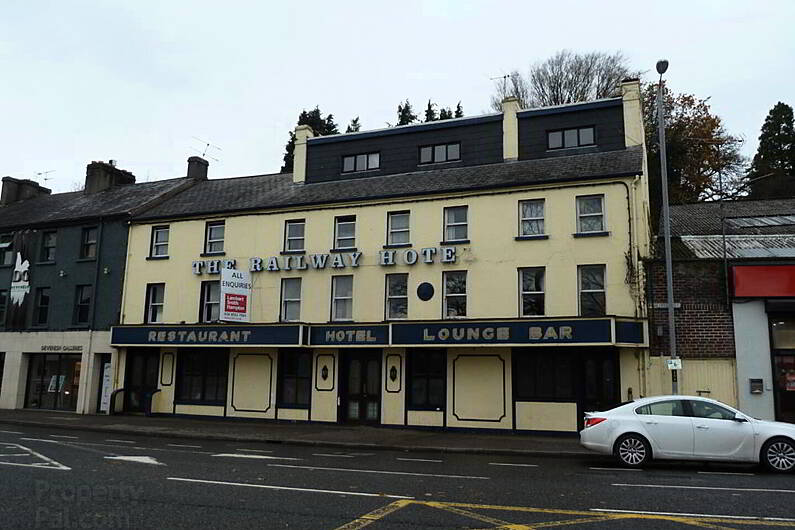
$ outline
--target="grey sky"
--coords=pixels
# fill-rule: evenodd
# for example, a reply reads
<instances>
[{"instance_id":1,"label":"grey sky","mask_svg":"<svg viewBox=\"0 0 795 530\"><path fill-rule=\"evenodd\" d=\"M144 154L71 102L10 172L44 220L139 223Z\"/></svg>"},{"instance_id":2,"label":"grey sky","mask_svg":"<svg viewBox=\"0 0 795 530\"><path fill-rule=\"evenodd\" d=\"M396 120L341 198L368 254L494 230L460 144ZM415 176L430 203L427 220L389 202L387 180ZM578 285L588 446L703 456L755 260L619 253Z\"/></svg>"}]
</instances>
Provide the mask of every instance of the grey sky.
<instances>
[{"instance_id":1,"label":"grey sky","mask_svg":"<svg viewBox=\"0 0 795 530\"><path fill-rule=\"evenodd\" d=\"M745 153L753 156L763 118L778 100L795 105L795 1L543 2L470 2L448 1L355 2L131 1L4 1L0 14L0 175L35 178L58 193L83 182L87 162L116 159L142 181L184 176L187 158L203 147L193 136L209 140L223 149L210 152L210 178L276 172L281 166L284 144L300 110L318 105L324 113L333 113L341 129L358 114L365 129L379 128L395 120L397 104L406 97L421 111L429 98L451 108L461 99L466 115L488 112L494 77L545 58L559 49L624 51L634 68L652 71L657 58L666 57L671 63L667 76L672 90L706 96L731 133L746 137ZM46 183L35 174L53 169Z\"/></svg>"}]
</instances>

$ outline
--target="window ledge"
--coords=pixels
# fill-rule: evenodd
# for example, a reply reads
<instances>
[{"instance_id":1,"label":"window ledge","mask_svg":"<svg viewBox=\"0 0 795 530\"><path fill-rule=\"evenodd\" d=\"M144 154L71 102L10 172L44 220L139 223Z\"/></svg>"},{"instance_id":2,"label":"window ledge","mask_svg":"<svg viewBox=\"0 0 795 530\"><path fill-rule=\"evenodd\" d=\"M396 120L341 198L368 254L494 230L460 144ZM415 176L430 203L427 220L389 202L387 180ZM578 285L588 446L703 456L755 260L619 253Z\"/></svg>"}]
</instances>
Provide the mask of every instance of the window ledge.
<instances>
[{"instance_id":1,"label":"window ledge","mask_svg":"<svg viewBox=\"0 0 795 530\"><path fill-rule=\"evenodd\" d=\"M455 245L470 244L470 240L468 239L464 239L466 240L443 241L440 242L440 245L445 246Z\"/></svg>"},{"instance_id":2,"label":"window ledge","mask_svg":"<svg viewBox=\"0 0 795 530\"><path fill-rule=\"evenodd\" d=\"M212 257L225 256L225 251L220 251L222 252L202 252L199 257Z\"/></svg>"},{"instance_id":3,"label":"window ledge","mask_svg":"<svg viewBox=\"0 0 795 530\"><path fill-rule=\"evenodd\" d=\"M590 144L586 145L569 147L553 148L547 148L546 151L548 153L553 153L565 151L592 149L598 147L598 144L594 143L595 144Z\"/></svg>"},{"instance_id":4,"label":"window ledge","mask_svg":"<svg viewBox=\"0 0 795 530\"><path fill-rule=\"evenodd\" d=\"M334 253L357 252L358 251L357 247L352 247L348 248L338 248L330 249L329 252Z\"/></svg>"},{"instance_id":5,"label":"window ledge","mask_svg":"<svg viewBox=\"0 0 795 530\"><path fill-rule=\"evenodd\" d=\"M80 258L75 260L75 262L92 262L96 261L96 257L92 257L90 258Z\"/></svg>"},{"instance_id":6,"label":"window ledge","mask_svg":"<svg viewBox=\"0 0 795 530\"><path fill-rule=\"evenodd\" d=\"M280 255L304 255L306 254L306 250L282 250L281 252L280 250Z\"/></svg>"},{"instance_id":7,"label":"window ledge","mask_svg":"<svg viewBox=\"0 0 795 530\"><path fill-rule=\"evenodd\" d=\"M431 406L423 407L425 406L414 406L410 405L405 408L409 411L425 411L438 412L442 413L446 410L443 408Z\"/></svg>"},{"instance_id":8,"label":"window ledge","mask_svg":"<svg viewBox=\"0 0 795 530\"><path fill-rule=\"evenodd\" d=\"M309 405L291 404L282 403L281 404L277 403L277 411L288 410L307 410L311 409Z\"/></svg>"},{"instance_id":9,"label":"window ledge","mask_svg":"<svg viewBox=\"0 0 795 530\"><path fill-rule=\"evenodd\" d=\"M169 256L167 255L163 255L165 256L148 256L144 259L149 260L164 260L169 259Z\"/></svg>"},{"instance_id":10,"label":"window ledge","mask_svg":"<svg viewBox=\"0 0 795 530\"><path fill-rule=\"evenodd\" d=\"M544 234L541 234L537 235L531 235L517 236L514 238L516 241L535 240L544 240L549 239L549 235Z\"/></svg>"},{"instance_id":11,"label":"window ledge","mask_svg":"<svg viewBox=\"0 0 795 530\"><path fill-rule=\"evenodd\" d=\"M345 176L355 174L362 174L375 173L381 171L381 170L380 166L379 168L375 168L363 170L343 171L340 172L340 175L344 175Z\"/></svg>"},{"instance_id":12,"label":"window ledge","mask_svg":"<svg viewBox=\"0 0 795 530\"><path fill-rule=\"evenodd\" d=\"M36 266L41 266L54 265L57 263L54 261L40 261L35 263Z\"/></svg>"},{"instance_id":13,"label":"window ledge","mask_svg":"<svg viewBox=\"0 0 795 530\"><path fill-rule=\"evenodd\" d=\"M576 238L593 237L603 237L611 235L609 231L596 231L594 232L581 232L573 233L572 236Z\"/></svg>"},{"instance_id":14,"label":"window ledge","mask_svg":"<svg viewBox=\"0 0 795 530\"><path fill-rule=\"evenodd\" d=\"M336 320L330 320L326 323L329 324L350 324L355 322L355 320L353 319L338 319Z\"/></svg>"},{"instance_id":15,"label":"window ledge","mask_svg":"<svg viewBox=\"0 0 795 530\"><path fill-rule=\"evenodd\" d=\"M413 246L412 243L405 243L403 244L387 244L383 245L383 249L394 249L405 248L409 248Z\"/></svg>"},{"instance_id":16,"label":"window ledge","mask_svg":"<svg viewBox=\"0 0 795 530\"><path fill-rule=\"evenodd\" d=\"M462 159L458 158L460 159L441 162L433 162L420 163L416 166L422 168L448 165L460 163L462 162Z\"/></svg>"}]
</instances>

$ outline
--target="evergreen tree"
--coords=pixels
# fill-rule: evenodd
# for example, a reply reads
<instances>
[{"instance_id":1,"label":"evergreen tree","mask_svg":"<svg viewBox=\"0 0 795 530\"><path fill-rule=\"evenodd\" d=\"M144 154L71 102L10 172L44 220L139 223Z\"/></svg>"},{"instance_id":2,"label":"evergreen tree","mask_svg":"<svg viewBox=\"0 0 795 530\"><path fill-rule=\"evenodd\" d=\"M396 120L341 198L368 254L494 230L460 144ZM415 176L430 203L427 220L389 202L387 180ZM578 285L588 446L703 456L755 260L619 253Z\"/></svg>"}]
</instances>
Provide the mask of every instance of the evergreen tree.
<instances>
[{"instance_id":1,"label":"evergreen tree","mask_svg":"<svg viewBox=\"0 0 795 530\"><path fill-rule=\"evenodd\" d=\"M444 120L453 118L453 114L452 110L448 107L440 109L439 117L439 120Z\"/></svg>"},{"instance_id":2,"label":"evergreen tree","mask_svg":"<svg viewBox=\"0 0 795 530\"><path fill-rule=\"evenodd\" d=\"M317 105L313 110L309 111L303 110L300 114L297 121L297 125L309 125L312 129L315 136L321 136L339 133L336 123L334 122L333 115L329 114L324 118ZM285 153L283 159L282 173L288 173L293 171L293 160L295 145L295 135L294 131L289 131L289 139L285 147Z\"/></svg>"},{"instance_id":3,"label":"evergreen tree","mask_svg":"<svg viewBox=\"0 0 795 530\"><path fill-rule=\"evenodd\" d=\"M359 132L361 127L360 121L358 116L354 118L353 118L350 123L347 127L346 129L346 133Z\"/></svg>"},{"instance_id":4,"label":"evergreen tree","mask_svg":"<svg viewBox=\"0 0 795 530\"><path fill-rule=\"evenodd\" d=\"M434 109L435 105L429 98L427 106L425 111L424 122L430 122L435 121L439 119L436 112L435 107Z\"/></svg>"},{"instance_id":5,"label":"evergreen tree","mask_svg":"<svg viewBox=\"0 0 795 530\"><path fill-rule=\"evenodd\" d=\"M417 120L417 115L413 113L413 109L408 99L406 99L404 103L399 104L397 110L398 117L397 126L406 125L413 123Z\"/></svg>"},{"instance_id":6,"label":"evergreen tree","mask_svg":"<svg viewBox=\"0 0 795 530\"><path fill-rule=\"evenodd\" d=\"M456 106L455 112L454 114L454 118L460 118L464 116L462 105L460 100Z\"/></svg>"},{"instance_id":7,"label":"evergreen tree","mask_svg":"<svg viewBox=\"0 0 795 530\"><path fill-rule=\"evenodd\" d=\"M770 111L761 129L758 149L755 155L748 175L751 189L751 196L755 198L769 198L785 196L792 196L795 192L795 127L793 117L793 108L779 101Z\"/></svg>"}]
</instances>

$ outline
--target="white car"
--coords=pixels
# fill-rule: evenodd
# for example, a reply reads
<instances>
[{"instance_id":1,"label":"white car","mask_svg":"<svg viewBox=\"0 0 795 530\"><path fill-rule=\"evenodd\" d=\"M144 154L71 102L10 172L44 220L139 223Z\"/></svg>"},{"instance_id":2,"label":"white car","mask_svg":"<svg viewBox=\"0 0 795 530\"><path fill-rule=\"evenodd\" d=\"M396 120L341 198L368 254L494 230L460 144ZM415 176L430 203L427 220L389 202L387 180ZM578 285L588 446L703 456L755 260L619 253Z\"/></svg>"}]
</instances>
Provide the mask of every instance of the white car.
<instances>
[{"instance_id":1,"label":"white car","mask_svg":"<svg viewBox=\"0 0 795 530\"><path fill-rule=\"evenodd\" d=\"M727 461L762 463L771 470L777 472L788 472L795 469L795 424L758 420L715 400L700 397L671 395L638 399L604 412L585 413L584 429L580 433L581 445L596 452L614 455L622 465L639 468L653 459Z\"/></svg>"}]
</instances>

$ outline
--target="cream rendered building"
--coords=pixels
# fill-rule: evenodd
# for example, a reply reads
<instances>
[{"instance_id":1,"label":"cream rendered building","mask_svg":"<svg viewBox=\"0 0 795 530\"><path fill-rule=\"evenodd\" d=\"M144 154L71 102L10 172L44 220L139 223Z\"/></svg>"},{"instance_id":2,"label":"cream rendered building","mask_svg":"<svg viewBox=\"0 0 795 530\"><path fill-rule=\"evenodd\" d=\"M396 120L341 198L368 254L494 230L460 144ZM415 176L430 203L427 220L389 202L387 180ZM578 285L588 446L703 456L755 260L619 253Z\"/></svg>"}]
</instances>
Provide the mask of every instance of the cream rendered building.
<instances>
[{"instance_id":1,"label":"cream rendered building","mask_svg":"<svg viewBox=\"0 0 795 530\"><path fill-rule=\"evenodd\" d=\"M584 411L606 407L646 393L649 361L642 262L649 252L648 195L638 81L624 82L621 97L561 107L521 110L513 99L504 101L503 113L314 139L306 126L297 128L294 173L203 181L135 218L130 227L120 327L113 327L115 410L149 410L154 413L458 428L576 431ZM251 284L245 302L233 297L222 302L219 282L222 268L244 272L236 283ZM221 322L221 313L248 303L249 322Z\"/></svg>"}]
</instances>

